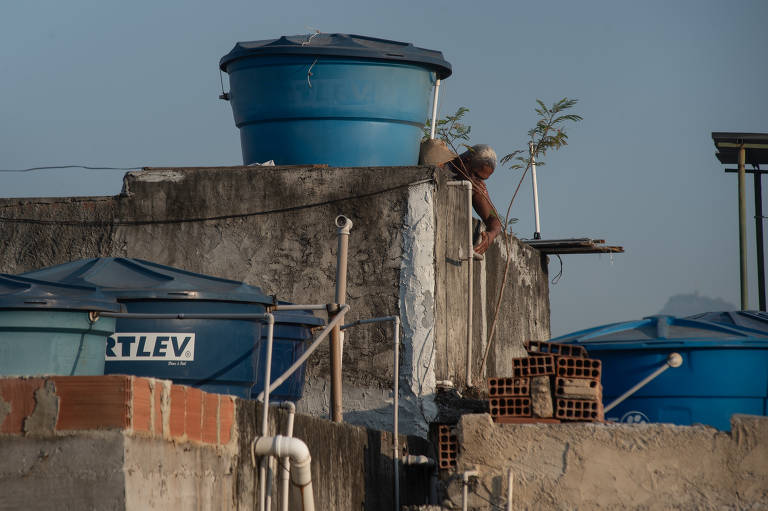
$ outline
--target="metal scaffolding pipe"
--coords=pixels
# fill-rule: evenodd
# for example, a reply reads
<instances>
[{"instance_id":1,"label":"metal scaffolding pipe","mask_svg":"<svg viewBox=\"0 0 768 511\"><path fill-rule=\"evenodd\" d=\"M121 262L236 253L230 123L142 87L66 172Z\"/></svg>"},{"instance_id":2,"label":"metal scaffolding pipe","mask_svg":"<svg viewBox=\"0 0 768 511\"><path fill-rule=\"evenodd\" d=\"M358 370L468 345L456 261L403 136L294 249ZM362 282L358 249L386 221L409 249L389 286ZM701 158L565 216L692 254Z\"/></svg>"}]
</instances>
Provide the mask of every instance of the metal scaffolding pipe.
<instances>
[{"instance_id":1,"label":"metal scaffolding pipe","mask_svg":"<svg viewBox=\"0 0 768 511\"><path fill-rule=\"evenodd\" d=\"M745 147L742 143L739 147L738 158L738 198L739 220L739 236L740 258L740 286L741 310L748 310L747 262L746 213L745 186Z\"/></svg>"}]
</instances>

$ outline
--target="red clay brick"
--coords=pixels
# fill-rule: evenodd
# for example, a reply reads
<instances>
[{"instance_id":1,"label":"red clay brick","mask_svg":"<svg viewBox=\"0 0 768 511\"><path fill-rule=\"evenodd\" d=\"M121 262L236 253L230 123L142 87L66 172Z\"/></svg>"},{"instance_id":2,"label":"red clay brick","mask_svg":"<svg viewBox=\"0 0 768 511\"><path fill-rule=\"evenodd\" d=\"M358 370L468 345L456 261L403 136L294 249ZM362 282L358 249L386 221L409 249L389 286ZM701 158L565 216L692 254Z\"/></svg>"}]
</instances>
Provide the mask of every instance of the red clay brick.
<instances>
[{"instance_id":1,"label":"red clay brick","mask_svg":"<svg viewBox=\"0 0 768 511\"><path fill-rule=\"evenodd\" d=\"M202 407L203 393L200 389L192 388L187 388L186 412L185 429L188 440L200 442L202 439Z\"/></svg>"},{"instance_id":2,"label":"red clay brick","mask_svg":"<svg viewBox=\"0 0 768 511\"><path fill-rule=\"evenodd\" d=\"M2 378L0 381L0 399L10 406L10 412L0 425L0 433L22 434L23 430L23 425L24 419L30 415L34 410L36 402L34 396L35 391L44 385L44 379L40 378Z\"/></svg>"},{"instance_id":3,"label":"red clay brick","mask_svg":"<svg viewBox=\"0 0 768 511\"><path fill-rule=\"evenodd\" d=\"M530 396L530 378L505 378L488 378L488 388L489 396L495 397L504 396Z\"/></svg>"},{"instance_id":4,"label":"red clay brick","mask_svg":"<svg viewBox=\"0 0 768 511\"><path fill-rule=\"evenodd\" d=\"M593 359L573 357L567 357L563 356L558 358L556 362L557 368L557 376L565 378L587 378L594 379L599 381L601 376L601 361L597 359Z\"/></svg>"},{"instance_id":5,"label":"red clay brick","mask_svg":"<svg viewBox=\"0 0 768 511\"><path fill-rule=\"evenodd\" d=\"M525 344L526 351L531 355L552 354L562 356L582 357L583 358L588 356L587 350L583 346L571 344L565 344L537 341L530 341Z\"/></svg>"},{"instance_id":6,"label":"red clay brick","mask_svg":"<svg viewBox=\"0 0 768 511\"><path fill-rule=\"evenodd\" d=\"M185 432L186 410L186 394L187 388L179 385L172 385L170 392L170 417L169 424L170 434L172 438L177 439L184 436Z\"/></svg>"},{"instance_id":7,"label":"red clay brick","mask_svg":"<svg viewBox=\"0 0 768 511\"><path fill-rule=\"evenodd\" d=\"M202 432L202 442L207 443L214 444L218 442L218 423L219 401L219 394L203 393L203 409Z\"/></svg>"},{"instance_id":8,"label":"red clay brick","mask_svg":"<svg viewBox=\"0 0 768 511\"><path fill-rule=\"evenodd\" d=\"M555 401L555 417L563 420L584 421L603 421L603 416L602 405L599 401L591 400L585 400L558 398Z\"/></svg>"},{"instance_id":9,"label":"red clay brick","mask_svg":"<svg viewBox=\"0 0 768 511\"><path fill-rule=\"evenodd\" d=\"M445 424L435 424L435 433L437 437L438 457L438 469L445 469L453 468L457 466L458 447L458 442L453 425Z\"/></svg>"},{"instance_id":10,"label":"red clay brick","mask_svg":"<svg viewBox=\"0 0 768 511\"><path fill-rule=\"evenodd\" d=\"M516 417L530 417L532 413L531 399L528 397L494 397L489 400L490 413L493 418L505 416Z\"/></svg>"},{"instance_id":11,"label":"red clay brick","mask_svg":"<svg viewBox=\"0 0 768 511\"><path fill-rule=\"evenodd\" d=\"M164 435L163 434L162 400L165 386L161 380L154 380L153 385L153 403L152 426L153 435L160 436Z\"/></svg>"},{"instance_id":12,"label":"red clay brick","mask_svg":"<svg viewBox=\"0 0 768 511\"><path fill-rule=\"evenodd\" d=\"M555 357L552 355L539 355L530 357L518 358L513 359L513 377L519 377L555 375Z\"/></svg>"},{"instance_id":13,"label":"red clay brick","mask_svg":"<svg viewBox=\"0 0 768 511\"><path fill-rule=\"evenodd\" d=\"M219 442L222 444L227 444L231 439L235 416L235 406L233 398L230 396L222 396L220 402L219 425Z\"/></svg>"},{"instance_id":14,"label":"red clay brick","mask_svg":"<svg viewBox=\"0 0 768 511\"><path fill-rule=\"evenodd\" d=\"M137 377L132 377L131 425L134 432L146 433L151 434L152 430L152 411L151 407L153 406L152 392L149 379Z\"/></svg>"},{"instance_id":15,"label":"red clay brick","mask_svg":"<svg viewBox=\"0 0 768 511\"><path fill-rule=\"evenodd\" d=\"M94 429L127 428L129 424L129 407L131 392L131 376L117 375L105 376L54 376L49 378L54 382L56 393L59 398L59 411L56 430L73 430Z\"/></svg>"}]
</instances>

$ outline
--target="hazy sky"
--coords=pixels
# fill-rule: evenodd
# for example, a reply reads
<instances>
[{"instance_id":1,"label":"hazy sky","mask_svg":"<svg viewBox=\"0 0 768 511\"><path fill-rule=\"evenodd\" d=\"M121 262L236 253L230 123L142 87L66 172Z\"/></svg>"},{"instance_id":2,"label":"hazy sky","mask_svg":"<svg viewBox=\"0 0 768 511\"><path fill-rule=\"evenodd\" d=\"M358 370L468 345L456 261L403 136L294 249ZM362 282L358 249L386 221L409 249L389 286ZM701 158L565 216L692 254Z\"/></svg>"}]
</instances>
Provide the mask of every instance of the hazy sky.
<instances>
[{"instance_id":1,"label":"hazy sky","mask_svg":"<svg viewBox=\"0 0 768 511\"><path fill-rule=\"evenodd\" d=\"M229 104L220 100L218 61L236 42L319 31L361 34L399 40L442 51L455 72L441 87L441 114L466 105L474 143L491 143L500 155L525 146L526 132L535 121L533 110L536 97L548 103L566 96L580 99L576 110L585 120L570 129L570 146L550 156L539 174L543 237L594 237L625 246L626 255L564 255L564 276L551 289L553 335L608 322L637 318L660 311L670 295L693 292L738 303L738 252L736 176L724 174L714 155L711 131L768 132L768 1L618 1L480 2L356 1L342 2L60 1L4 2L0 10L0 169L76 163L115 166L241 164L239 140ZM48 171L24 174L0 173L0 196L106 195L120 192L122 172ZM500 167L488 185L499 209L507 204L520 174ZM531 237L533 229L530 181L526 181L514 207L519 237ZM750 305L757 308L751 179L749 183ZM555 258L550 273L559 269Z\"/></svg>"}]
</instances>

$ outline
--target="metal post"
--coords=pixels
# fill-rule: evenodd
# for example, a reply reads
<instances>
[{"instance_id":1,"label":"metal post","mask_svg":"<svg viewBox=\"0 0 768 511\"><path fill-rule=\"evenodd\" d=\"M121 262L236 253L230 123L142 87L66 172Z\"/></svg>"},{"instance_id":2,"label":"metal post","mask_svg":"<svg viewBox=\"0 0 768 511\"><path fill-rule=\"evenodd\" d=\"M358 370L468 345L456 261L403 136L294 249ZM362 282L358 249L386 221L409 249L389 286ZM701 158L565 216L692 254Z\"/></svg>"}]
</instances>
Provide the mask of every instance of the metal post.
<instances>
[{"instance_id":1,"label":"metal post","mask_svg":"<svg viewBox=\"0 0 768 511\"><path fill-rule=\"evenodd\" d=\"M438 94L439 96L440 79L438 78L435 83L434 91L432 114L431 130L430 139L434 139L435 135L437 122Z\"/></svg>"},{"instance_id":2,"label":"metal post","mask_svg":"<svg viewBox=\"0 0 768 511\"><path fill-rule=\"evenodd\" d=\"M336 325L331 332L330 346L331 358L330 362L331 370L331 420L335 422L342 422L343 418L342 413L342 346L340 325ZM340 305L344 305L346 301L347 273L347 262L348 242L352 221L343 215L339 215L335 221L338 231L337 266L335 297L335 302ZM334 318L339 311L332 313L330 319Z\"/></svg>"},{"instance_id":3,"label":"metal post","mask_svg":"<svg viewBox=\"0 0 768 511\"><path fill-rule=\"evenodd\" d=\"M534 146L533 142L529 142L529 149L531 161L533 196L534 204L535 226L534 239L541 239L540 228L539 205L538 197L536 165L534 151Z\"/></svg>"},{"instance_id":4,"label":"metal post","mask_svg":"<svg viewBox=\"0 0 768 511\"><path fill-rule=\"evenodd\" d=\"M743 144L739 146L738 163L738 196L739 218L739 236L740 258L740 280L741 310L748 310L747 267L747 250L746 227L745 185L745 148Z\"/></svg>"},{"instance_id":5,"label":"metal post","mask_svg":"<svg viewBox=\"0 0 768 511\"><path fill-rule=\"evenodd\" d=\"M766 300L765 283L764 260L763 229L762 197L761 178L760 170L755 168L754 177L755 213L756 242L757 254L758 291L759 303L759 311L766 311Z\"/></svg>"}]
</instances>

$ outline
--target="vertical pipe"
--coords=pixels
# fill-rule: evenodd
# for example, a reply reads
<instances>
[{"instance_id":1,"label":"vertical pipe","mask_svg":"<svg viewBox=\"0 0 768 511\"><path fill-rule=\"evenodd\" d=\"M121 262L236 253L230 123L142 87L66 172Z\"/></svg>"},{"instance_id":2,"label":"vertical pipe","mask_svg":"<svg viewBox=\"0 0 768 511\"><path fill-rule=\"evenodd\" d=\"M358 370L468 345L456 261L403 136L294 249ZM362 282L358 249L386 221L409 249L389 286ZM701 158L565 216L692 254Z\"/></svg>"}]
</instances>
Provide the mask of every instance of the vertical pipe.
<instances>
[{"instance_id":1,"label":"vertical pipe","mask_svg":"<svg viewBox=\"0 0 768 511\"><path fill-rule=\"evenodd\" d=\"M533 142L529 142L529 150L531 161L533 196L534 206L535 226L534 239L541 239L540 230L540 224L539 207L537 183L536 165L534 151L534 146Z\"/></svg>"},{"instance_id":2,"label":"vertical pipe","mask_svg":"<svg viewBox=\"0 0 768 511\"><path fill-rule=\"evenodd\" d=\"M268 435L268 419L271 372L271 363L273 343L274 321L274 315L267 313L267 344L265 361L264 380L264 385L262 405L262 417L260 431L261 436L264 437ZM267 485L267 467L269 456L264 456L261 461L259 472L259 510L265 511L268 490Z\"/></svg>"},{"instance_id":3,"label":"vertical pipe","mask_svg":"<svg viewBox=\"0 0 768 511\"><path fill-rule=\"evenodd\" d=\"M340 325L336 325L332 330L330 342L331 361L331 419L335 422L342 422L342 359L341 332ZM345 304L346 300L347 272L347 257L349 233L353 222L342 214L336 217L335 223L338 229L337 268L335 296L335 303L340 306ZM332 314L332 318L337 315L338 311Z\"/></svg>"},{"instance_id":4,"label":"vertical pipe","mask_svg":"<svg viewBox=\"0 0 768 511\"><path fill-rule=\"evenodd\" d=\"M764 259L763 224L762 201L761 174L759 168L754 171L755 218L757 259L759 311L766 311L766 297L765 282Z\"/></svg>"},{"instance_id":5,"label":"vertical pipe","mask_svg":"<svg viewBox=\"0 0 768 511\"><path fill-rule=\"evenodd\" d=\"M398 316L393 316L394 338L394 359L393 382L393 458L394 496L394 510L398 511L400 508L399 467L399 391L399 342L400 320Z\"/></svg>"},{"instance_id":6,"label":"vertical pipe","mask_svg":"<svg viewBox=\"0 0 768 511\"><path fill-rule=\"evenodd\" d=\"M740 258L740 280L741 302L741 310L748 310L747 269L747 251L746 228L745 184L745 148L743 144L739 147L738 162L738 197L739 219L739 236Z\"/></svg>"},{"instance_id":7,"label":"vertical pipe","mask_svg":"<svg viewBox=\"0 0 768 511\"><path fill-rule=\"evenodd\" d=\"M434 89L433 104L432 112L431 129L430 139L434 139L436 130L437 120L438 97L439 95L440 79L438 78L435 83Z\"/></svg>"},{"instance_id":8,"label":"vertical pipe","mask_svg":"<svg viewBox=\"0 0 768 511\"><path fill-rule=\"evenodd\" d=\"M281 458L282 461L280 469L280 505L281 511L288 511L289 491L290 461L290 457L285 456ZM295 404L291 402L287 401L281 404L281 407L288 410L288 417L286 431L286 437L291 438L293 434L293 430L295 414Z\"/></svg>"},{"instance_id":9,"label":"vertical pipe","mask_svg":"<svg viewBox=\"0 0 768 511\"><path fill-rule=\"evenodd\" d=\"M510 466L507 473L507 496L506 511L512 511L513 488L514 484L514 475L513 470Z\"/></svg>"}]
</instances>

